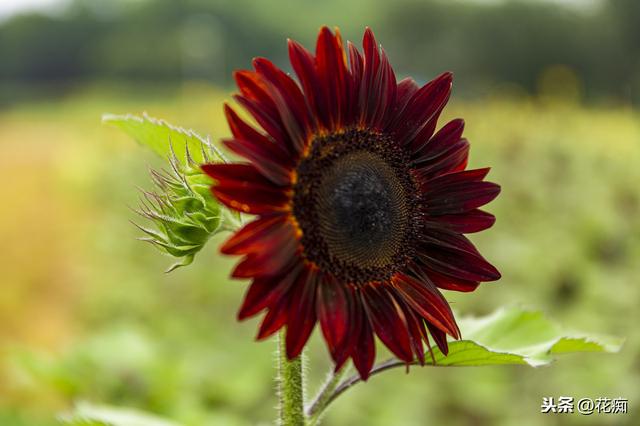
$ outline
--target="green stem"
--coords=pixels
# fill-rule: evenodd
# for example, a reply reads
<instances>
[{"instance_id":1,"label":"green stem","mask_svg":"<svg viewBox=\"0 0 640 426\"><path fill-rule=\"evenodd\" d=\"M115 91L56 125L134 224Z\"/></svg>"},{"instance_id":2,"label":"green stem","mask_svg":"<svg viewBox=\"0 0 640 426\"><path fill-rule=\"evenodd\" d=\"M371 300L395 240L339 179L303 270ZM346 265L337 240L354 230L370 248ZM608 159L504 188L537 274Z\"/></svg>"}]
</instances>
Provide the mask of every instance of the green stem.
<instances>
[{"instance_id":1,"label":"green stem","mask_svg":"<svg viewBox=\"0 0 640 426\"><path fill-rule=\"evenodd\" d=\"M328 407L332 402L346 391L362 380L359 374L355 374L347 379L342 380L349 368L342 368L341 370L333 374L325 384L312 404L310 404L306 411L309 422L309 426L313 426L317 424ZM399 367L407 367L406 363L396 358L395 357L376 365L372 369L370 373L371 377L387 370ZM435 364L424 364L429 365L438 366ZM415 361L412 365L416 365Z\"/></svg>"},{"instance_id":2,"label":"green stem","mask_svg":"<svg viewBox=\"0 0 640 426\"><path fill-rule=\"evenodd\" d=\"M279 424L282 426L305 426L304 406L304 382L302 362L303 354L292 360L288 360L286 354L286 347L284 329L279 333L278 352L278 386L280 402L279 409Z\"/></svg>"},{"instance_id":3,"label":"green stem","mask_svg":"<svg viewBox=\"0 0 640 426\"><path fill-rule=\"evenodd\" d=\"M348 370L348 367L343 367L338 371L330 374L327 380L318 393L318 394L312 403L307 407L306 412L309 426L313 426L319 424L321 418L327 406L331 400L331 398L343 377Z\"/></svg>"}]
</instances>

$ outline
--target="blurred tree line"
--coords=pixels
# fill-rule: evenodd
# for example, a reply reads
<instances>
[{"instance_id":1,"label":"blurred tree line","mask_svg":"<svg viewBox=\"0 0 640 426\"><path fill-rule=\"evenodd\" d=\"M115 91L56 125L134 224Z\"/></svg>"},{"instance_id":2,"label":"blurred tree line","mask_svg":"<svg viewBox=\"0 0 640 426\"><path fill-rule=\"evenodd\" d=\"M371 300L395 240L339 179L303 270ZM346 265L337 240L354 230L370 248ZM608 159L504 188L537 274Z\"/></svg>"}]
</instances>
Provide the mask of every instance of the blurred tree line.
<instances>
[{"instance_id":1,"label":"blurred tree line","mask_svg":"<svg viewBox=\"0 0 640 426\"><path fill-rule=\"evenodd\" d=\"M459 91L469 94L488 93L501 88L531 94L541 89L568 93L590 101L638 102L640 98L640 2L636 0L605 0L583 7L540 1L505 1L501 2L400 0L310 1L188 0L74 0L60 15L25 14L14 17L0 25L0 103L12 102L43 86L64 90L76 84L97 81L115 81L121 83L174 85L186 79L205 79L221 85L229 85L232 70L249 66L253 55L268 56L281 65L287 64L285 37L293 37L311 46L320 24L339 25L347 38L359 42L364 25L371 26L388 51L396 68L424 80L444 70L454 70Z\"/></svg>"}]
</instances>

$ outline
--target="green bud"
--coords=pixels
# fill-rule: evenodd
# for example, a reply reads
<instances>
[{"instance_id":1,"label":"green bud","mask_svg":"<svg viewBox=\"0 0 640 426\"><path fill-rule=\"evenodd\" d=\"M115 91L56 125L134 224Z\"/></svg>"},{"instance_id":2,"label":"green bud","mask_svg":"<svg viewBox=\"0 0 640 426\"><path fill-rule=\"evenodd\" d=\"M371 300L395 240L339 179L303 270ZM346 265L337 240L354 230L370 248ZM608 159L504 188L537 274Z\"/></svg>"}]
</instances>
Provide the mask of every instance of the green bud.
<instances>
[{"instance_id":1,"label":"green bud","mask_svg":"<svg viewBox=\"0 0 640 426\"><path fill-rule=\"evenodd\" d=\"M187 149L185 163L180 163L172 149L172 154L169 159L170 169L161 171L151 170L151 177L155 187L154 191L142 191L141 204L137 212L155 224L154 229L134 224L147 235L140 240L148 241L161 250L181 260L170 267L166 272L169 272L179 267L189 265L211 236L221 229L223 215L226 222L239 219L222 208L210 191L211 179L202 173L199 166L192 159ZM208 160L203 146L203 157Z\"/></svg>"}]
</instances>

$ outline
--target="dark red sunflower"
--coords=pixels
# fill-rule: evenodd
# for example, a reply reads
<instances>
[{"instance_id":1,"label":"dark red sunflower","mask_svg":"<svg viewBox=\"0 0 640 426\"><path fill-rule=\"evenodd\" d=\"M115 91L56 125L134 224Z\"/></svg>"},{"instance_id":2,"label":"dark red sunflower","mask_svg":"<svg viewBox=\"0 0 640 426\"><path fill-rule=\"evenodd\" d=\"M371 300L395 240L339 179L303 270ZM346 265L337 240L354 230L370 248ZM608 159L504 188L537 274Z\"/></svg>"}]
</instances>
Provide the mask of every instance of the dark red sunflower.
<instances>
[{"instance_id":1,"label":"dark red sunflower","mask_svg":"<svg viewBox=\"0 0 640 426\"><path fill-rule=\"evenodd\" d=\"M298 356L318 321L337 369L350 357L362 377L367 379L375 359L374 333L400 360L424 362L425 348L429 348L429 332L443 353L447 353L446 333L456 339L461 336L453 315L440 289L472 292L480 282L496 280L501 276L464 235L492 227L495 217L477 208L495 199L501 188L483 180L490 169L466 170L469 144L462 136L464 121L456 118L435 133L436 122L451 93L452 75L446 72L420 88L411 78L398 81L383 49L379 48L370 29L365 30L362 53L349 42L345 52L340 34L325 27L319 31L315 56L295 41L289 41L289 54L298 82L263 57L253 60L254 71L239 71L234 74L240 93L234 97L262 128L258 129L244 122L228 104L224 109L234 138L224 141L228 148L248 161L244 163L204 165L203 170L217 182L211 190L222 203L237 211L259 216L234 234L221 248L222 253L244 256L231 276L253 280L238 315L241 320L267 310L258 333L259 340L286 326L286 348L289 359Z\"/></svg>"}]
</instances>

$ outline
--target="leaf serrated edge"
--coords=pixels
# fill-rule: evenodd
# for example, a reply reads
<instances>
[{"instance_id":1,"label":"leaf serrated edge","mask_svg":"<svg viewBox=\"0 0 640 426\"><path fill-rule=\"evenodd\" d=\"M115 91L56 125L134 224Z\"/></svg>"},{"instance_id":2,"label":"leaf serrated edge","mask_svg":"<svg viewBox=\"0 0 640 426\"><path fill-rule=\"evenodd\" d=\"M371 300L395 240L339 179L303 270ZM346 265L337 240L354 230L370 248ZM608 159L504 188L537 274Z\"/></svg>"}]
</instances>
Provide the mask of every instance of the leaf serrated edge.
<instances>
[{"instance_id":1,"label":"leaf serrated edge","mask_svg":"<svg viewBox=\"0 0 640 426\"><path fill-rule=\"evenodd\" d=\"M220 161L224 163L229 162L222 153L211 141L210 137L208 135L206 138L198 134L194 130L171 124L166 120L149 116L145 110L141 116L130 113L122 114L106 113L102 115L101 120L102 124L109 124L116 125L119 123L125 123L128 121L136 121L143 124L147 121L153 125L164 127L170 130L186 136L195 138L205 147L211 151Z\"/></svg>"}]
</instances>

